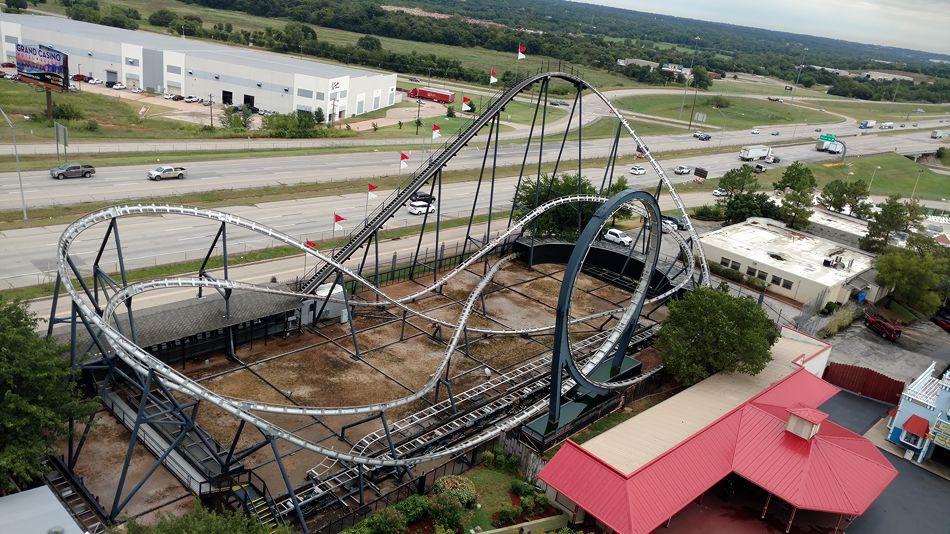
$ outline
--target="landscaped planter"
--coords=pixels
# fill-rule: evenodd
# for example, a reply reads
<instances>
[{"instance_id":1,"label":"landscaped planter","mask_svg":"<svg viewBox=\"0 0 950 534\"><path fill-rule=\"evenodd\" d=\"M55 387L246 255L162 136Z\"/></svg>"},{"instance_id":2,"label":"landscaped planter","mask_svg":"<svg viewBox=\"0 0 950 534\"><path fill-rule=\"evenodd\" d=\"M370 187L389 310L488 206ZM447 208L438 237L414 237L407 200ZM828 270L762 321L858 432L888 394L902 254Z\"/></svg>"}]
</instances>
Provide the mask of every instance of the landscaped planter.
<instances>
[{"instance_id":1,"label":"landscaped planter","mask_svg":"<svg viewBox=\"0 0 950 534\"><path fill-rule=\"evenodd\" d=\"M487 531L483 531L483 534L516 534L520 532L526 532L530 531L534 534L540 534L545 532L562 528L567 526L567 516L563 514L544 518Z\"/></svg>"}]
</instances>

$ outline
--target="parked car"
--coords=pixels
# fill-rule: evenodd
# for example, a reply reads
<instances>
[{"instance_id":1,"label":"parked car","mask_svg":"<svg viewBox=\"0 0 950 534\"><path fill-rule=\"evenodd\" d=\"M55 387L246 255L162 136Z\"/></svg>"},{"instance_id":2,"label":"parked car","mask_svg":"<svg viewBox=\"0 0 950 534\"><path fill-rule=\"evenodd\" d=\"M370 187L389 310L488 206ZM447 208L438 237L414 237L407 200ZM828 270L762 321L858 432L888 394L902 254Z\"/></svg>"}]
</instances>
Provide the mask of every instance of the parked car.
<instances>
[{"instance_id":1,"label":"parked car","mask_svg":"<svg viewBox=\"0 0 950 534\"><path fill-rule=\"evenodd\" d=\"M178 167L165 165L161 165L152 170L148 171L147 176L149 180L159 181L163 179L169 179L174 178L179 179L184 179L187 175L187 169L183 167Z\"/></svg>"},{"instance_id":2,"label":"parked car","mask_svg":"<svg viewBox=\"0 0 950 534\"><path fill-rule=\"evenodd\" d=\"M820 132L818 133L822 132L822 127L821 129L820 127L815 129L815 132Z\"/></svg>"},{"instance_id":3,"label":"parked car","mask_svg":"<svg viewBox=\"0 0 950 534\"><path fill-rule=\"evenodd\" d=\"M167 100L171 100L173 99L175 95L166 92L166 93L163 94L163 98Z\"/></svg>"},{"instance_id":4,"label":"parked car","mask_svg":"<svg viewBox=\"0 0 950 534\"><path fill-rule=\"evenodd\" d=\"M685 222L681 219L674 216L664 215L660 217L664 223L671 225L678 230L686 230L687 226Z\"/></svg>"},{"instance_id":5,"label":"parked car","mask_svg":"<svg viewBox=\"0 0 950 534\"><path fill-rule=\"evenodd\" d=\"M611 228L606 231L603 235L603 239L607 241L619 244L625 246L630 246L632 243L632 238L627 235L626 233L619 229Z\"/></svg>"},{"instance_id":6,"label":"parked car","mask_svg":"<svg viewBox=\"0 0 950 534\"><path fill-rule=\"evenodd\" d=\"M11 62L2 62L4 63L0 64L0 67L5 68L16 68L16 64Z\"/></svg>"},{"instance_id":7,"label":"parked car","mask_svg":"<svg viewBox=\"0 0 950 534\"><path fill-rule=\"evenodd\" d=\"M185 97L181 95L173 95L171 99L173 101L181 101L185 100Z\"/></svg>"},{"instance_id":8,"label":"parked car","mask_svg":"<svg viewBox=\"0 0 950 534\"><path fill-rule=\"evenodd\" d=\"M782 160L781 159L780 157L773 154L771 154L765 158L765 162L767 163L774 164L778 163Z\"/></svg>"},{"instance_id":9,"label":"parked car","mask_svg":"<svg viewBox=\"0 0 950 534\"><path fill-rule=\"evenodd\" d=\"M410 197L410 202L424 202L430 204L435 203L436 199L433 195L420 191L415 191Z\"/></svg>"},{"instance_id":10,"label":"parked car","mask_svg":"<svg viewBox=\"0 0 950 534\"><path fill-rule=\"evenodd\" d=\"M754 128L753 130L752 128L751 134L760 134L760 131L762 131L758 128Z\"/></svg>"},{"instance_id":11,"label":"parked car","mask_svg":"<svg viewBox=\"0 0 950 534\"><path fill-rule=\"evenodd\" d=\"M105 83L100 79L92 77L91 78L87 78L86 82L90 84L97 85Z\"/></svg>"},{"instance_id":12,"label":"parked car","mask_svg":"<svg viewBox=\"0 0 950 534\"><path fill-rule=\"evenodd\" d=\"M643 167L639 165L635 165L630 168L630 173L637 176L646 174L646 169Z\"/></svg>"},{"instance_id":13,"label":"parked car","mask_svg":"<svg viewBox=\"0 0 950 534\"><path fill-rule=\"evenodd\" d=\"M127 88L128 87L124 84L120 82L117 82L112 85L112 89L117 90L123 90Z\"/></svg>"},{"instance_id":14,"label":"parked car","mask_svg":"<svg viewBox=\"0 0 950 534\"><path fill-rule=\"evenodd\" d=\"M895 342L899 339L902 333L902 328L887 321L880 316L872 315L865 316L864 322L867 327L884 338Z\"/></svg>"},{"instance_id":15,"label":"parked car","mask_svg":"<svg viewBox=\"0 0 950 534\"><path fill-rule=\"evenodd\" d=\"M434 205L428 203L423 201L414 201L409 203L408 210L410 214L417 215L423 215L429 213L434 213L436 209Z\"/></svg>"},{"instance_id":16,"label":"parked car","mask_svg":"<svg viewBox=\"0 0 950 534\"><path fill-rule=\"evenodd\" d=\"M78 86L72 83L71 82L68 86L68 91L78 91Z\"/></svg>"},{"instance_id":17,"label":"parked car","mask_svg":"<svg viewBox=\"0 0 950 534\"><path fill-rule=\"evenodd\" d=\"M946 332L950 333L950 318L944 317L938 315L931 318L930 320L942 328Z\"/></svg>"},{"instance_id":18,"label":"parked car","mask_svg":"<svg viewBox=\"0 0 950 534\"><path fill-rule=\"evenodd\" d=\"M185 100L183 101L190 103L199 102L202 100L201 99L193 95L189 95L183 99Z\"/></svg>"},{"instance_id":19,"label":"parked car","mask_svg":"<svg viewBox=\"0 0 950 534\"><path fill-rule=\"evenodd\" d=\"M767 171L768 169L762 164L756 164L753 168L753 172L756 173L763 173Z\"/></svg>"},{"instance_id":20,"label":"parked car","mask_svg":"<svg viewBox=\"0 0 950 534\"><path fill-rule=\"evenodd\" d=\"M114 81L106 81L104 85L108 88L111 88L119 82Z\"/></svg>"},{"instance_id":21,"label":"parked car","mask_svg":"<svg viewBox=\"0 0 950 534\"><path fill-rule=\"evenodd\" d=\"M679 165L681 166L677 166L674 170L674 174L679 175L686 175L691 174L692 170L689 166Z\"/></svg>"},{"instance_id":22,"label":"parked car","mask_svg":"<svg viewBox=\"0 0 950 534\"><path fill-rule=\"evenodd\" d=\"M64 163L58 167L50 170L49 173L51 177L61 180L65 178L77 178L79 177L88 178L95 175L96 171L94 167L90 165Z\"/></svg>"},{"instance_id":23,"label":"parked car","mask_svg":"<svg viewBox=\"0 0 950 534\"><path fill-rule=\"evenodd\" d=\"M706 133L699 134L701 135L696 136L698 140L703 141L707 141L711 140L711 135Z\"/></svg>"},{"instance_id":24,"label":"parked car","mask_svg":"<svg viewBox=\"0 0 950 534\"><path fill-rule=\"evenodd\" d=\"M720 188L716 189L712 191L713 196L718 197L725 197L730 195L727 191Z\"/></svg>"},{"instance_id":25,"label":"parked car","mask_svg":"<svg viewBox=\"0 0 950 534\"><path fill-rule=\"evenodd\" d=\"M142 88L140 87L136 87L132 89L131 92L137 94L144 93L145 90Z\"/></svg>"},{"instance_id":26,"label":"parked car","mask_svg":"<svg viewBox=\"0 0 950 534\"><path fill-rule=\"evenodd\" d=\"M71 78L72 81L79 81L81 82L86 81L90 78L82 74L73 74Z\"/></svg>"},{"instance_id":27,"label":"parked car","mask_svg":"<svg viewBox=\"0 0 950 534\"><path fill-rule=\"evenodd\" d=\"M6 73L2 75L3 79L14 80L18 79L18 77L16 74Z\"/></svg>"},{"instance_id":28,"label":"parked car","mask_svg":"<svg viewBox=\"0 0 950 534\"><path fill-rule=\"evenodd\" d=\"M212 105L212 101L208 100L205 100L200 103L204 106L210 106Z\"/></svg>"}]
</instances>

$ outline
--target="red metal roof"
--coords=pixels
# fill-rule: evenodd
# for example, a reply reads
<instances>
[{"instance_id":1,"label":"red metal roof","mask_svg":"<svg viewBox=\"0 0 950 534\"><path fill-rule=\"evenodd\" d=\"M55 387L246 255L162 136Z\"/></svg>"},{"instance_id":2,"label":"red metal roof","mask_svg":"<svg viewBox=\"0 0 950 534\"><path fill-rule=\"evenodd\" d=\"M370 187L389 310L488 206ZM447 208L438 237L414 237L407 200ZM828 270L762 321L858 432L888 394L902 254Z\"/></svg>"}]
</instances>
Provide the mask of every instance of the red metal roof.
<instances>
[{"instance_id":1,"label":"red metal roof","mask_svg":"<svg viewBox=\"0 0 950 534\"><path fill-rule=\"evenodd\" d=\"M927 420L917 415L912 415L903 423L902 427L904 430L920 437L926 437L929 432L929 424Z\"/></svg>"},{"instance_id":2,"label":"red metal roof","mask_svg":"<svg viewBox=\"0 0 950 534\"><path fill-rule=\"evenodd\" d=\"M816 409L803 407L797 407L793 408L790 408L786 411L812 424L821 424L824 420L828 418L828 414Z\"/></svg>"},{"instance_id":3,"label":"red metal roof","mask_svg":"<svg viewBox=\"0 0 950 534\"><path fill-rule=\"evenodd\" d=\"M838 392L837 388L802 369L792 374L632 473L622 474L572 441L568 441L539 474L540 479L621 534L647 534L728 474L735 472L798 508L854 515L862 515L898 473L870 441L830 421L824 421L817 434L809 441L784 430L790 413L798 411L814 419L820 412L816 408Z\"/></svg>"},{"instance_id":4,"label":"red metal roof","mask_svg":"<svg viewBox=\"0 0 950 534\"><path fill-rule=\"evenodd\" d=\"M898 411L898 408L899 407L895 406L891 408L888 413L888 416L893 417L894 417L897 415Z\"/></svg>"}]
</instances>

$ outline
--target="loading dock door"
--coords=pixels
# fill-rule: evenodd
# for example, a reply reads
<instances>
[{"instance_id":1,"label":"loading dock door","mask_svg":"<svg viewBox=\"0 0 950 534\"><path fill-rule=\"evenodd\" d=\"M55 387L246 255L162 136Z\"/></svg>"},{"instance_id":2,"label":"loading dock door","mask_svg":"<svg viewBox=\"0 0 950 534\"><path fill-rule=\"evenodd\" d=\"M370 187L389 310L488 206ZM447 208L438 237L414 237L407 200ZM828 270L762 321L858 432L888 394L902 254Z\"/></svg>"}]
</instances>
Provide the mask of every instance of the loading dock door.
<instances>
[{"instance_id":1,"label":"loading dock door","mask_svg":"<svg viewBox=\"0 0 950 534\"><path fill-rule=\"evenodd\" d=\"M244 98L243 103L245 106L254 107L255 97L252 95L248 95L246 94L242 97Z\"/></svg>"},{"instance_id":2,"label":"loading dock door","mask_svg":"<svg viewBox=\"0 0 950 534\"><path fill-rule=\"evenodd\" d=\"M118 82L118 75L117 71L106 70L106 81L109 82Z\"/></svg>"},{"instance_id":3,"label":"loading dock door","mask_svg":"<svg viewBox=\"0 0 950 534\"><path fill-rule=\"evenodd\" d=\"M233 103L233 95L231 91L222 91L222 97L221 102L226 105L232 105Z\"/></svg>"}]
</instances>

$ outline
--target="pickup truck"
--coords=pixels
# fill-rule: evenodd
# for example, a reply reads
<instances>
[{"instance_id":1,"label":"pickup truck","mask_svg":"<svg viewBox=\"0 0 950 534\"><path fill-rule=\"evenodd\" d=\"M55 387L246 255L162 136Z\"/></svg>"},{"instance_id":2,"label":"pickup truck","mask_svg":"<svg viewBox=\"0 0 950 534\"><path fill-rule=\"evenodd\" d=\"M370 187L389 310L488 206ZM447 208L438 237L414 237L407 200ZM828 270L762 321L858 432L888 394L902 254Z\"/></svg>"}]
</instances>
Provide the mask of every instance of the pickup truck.
<instances>
[{"instance_id":1,"label":"pickup truck","mask_svg":"<svg viewBox=\"0 0 950 534\"><path fill-rule=\"evenodd\" d=\"M147 177L151 180L159 181L163 179L172 179L170 178L184 179L187 175L187 171L185 167L164 166L160 166L147 172Z\"/></svg>"},{"instance_id":2,"label":"pickup truck","mask_svg":"<svg viewBox=\"0 0 950 534\"><path fill-rule=\"evenodd\" d=\"M74 164L66 163L49 171L50 177L61 180L65 178L77 178L79 177L88 178L95 175L96 171L94 167L90 165Z\"/></svg>"}]
</instances>

